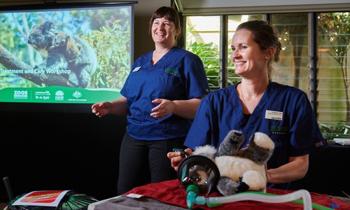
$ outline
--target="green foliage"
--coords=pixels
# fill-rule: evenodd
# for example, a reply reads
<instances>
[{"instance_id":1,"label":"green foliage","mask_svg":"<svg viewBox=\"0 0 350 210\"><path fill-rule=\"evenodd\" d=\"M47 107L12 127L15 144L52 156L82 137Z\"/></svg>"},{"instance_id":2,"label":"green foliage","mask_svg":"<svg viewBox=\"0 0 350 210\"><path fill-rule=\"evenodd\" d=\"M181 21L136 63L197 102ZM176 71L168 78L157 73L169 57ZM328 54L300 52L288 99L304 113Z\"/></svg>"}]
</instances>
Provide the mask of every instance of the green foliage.
<instances>
[{"instance_id":1,"label":"green foliage","mask_svg":"<svg viewBox=\"0 0 350 210\"><path fill-rule=\"evenodd\" d=\"M242 79L236 74L235 73L235 67L232 58L232 50L230 45L228 45L227 52L228 52L227 65L227 74L228 76L227 81L227 85L233 85L239 82Z\"/></svg>"},{"instance_id":2,"label":"green foliage","mask_svg":"<svg viewBox=\"0 0 350 210\"><path fill-rule=\"evenodd\" d=\"M350 12L343 12L341 13L321 13L318 18L319 20L319 30L324 41L328 41L332 46L329 53L333 56L336 61L342 66L345 60L344 56L346 55L348 50L348 46L350 42L350 29L349 25L350 19Z\"/></svg>"},{"instance_id":3,"label":"green foliage","mask_svg":"<svg viewBox=\"0 0 350 210\"><path fill-rule=\"evenodd\" d=\"M215 89L219 88L219 74L220 70L219 57L219 51L217 47L212 43L207 43L195 42L188 45L187 49L197 55L202 59L204 66L210 89Z\"/></svg>"},{"instance_id":4,"label":"green foliage","mask_svg":"<svg viewBox=\"0 0 350 210\"><path fill-rule=\"evenodd\" d=\"M335 138L349 138L350 136L350 126L345 124L346 123L338 123L334 125L330 125L324 124L321 123L319 127L323 136L326 140L332 140Z\"/></svg>"},{"instance_id":5,"label":"green foliage","mask_svg":"<svg viewBox=\"0 0 350 210\"><path fill-rule=\"evenodd\" d=\"M220 75L219 77L220 69L220 65L219 52L218 48L213 44L215 43L211 43L193 42L195 43L190 43L187 48L190 51L199 56L202 60L203 61L207 77L210 89L216 89L220 88L219 84L220 80ZM228 71L228 78L227 83L228 85L232 85L240 81L240 79L234 72L234 70L230 71ZM228 63L227 66L234 68L234 66L231 60L232 59L228 59ZM229 52L230 48L228 51Z\"/></svg>"},{"instance_id":6,"label":"green foliage","mask_svg":"<svg viewBox=\"0 0 350 210\"><path fill-rule=\"evenodd\" d=\"M121 30L122 25L120 21L116 21L110 26L106 26L102 27L99 31L94 31L90 34L84 38L89 42L96 51L97 57L99 64L97 70L92 78L91 85L93 87L97 87L101 88L106 87L119 89L123 86L125 79L128 74L130 70L130 44L129 40L130 28L129 26L126 30Z\"/></svg>"},{"instance_id":7,"label":"green foliage","mask_svg":"<svg viewBox=\"0 0 350 210\"><path fill-rule=\"evenodd\" d=\"M27 51L25 48L26 45L23 32L24 30L24 26L14 23L13 17L2 15L0 15L0 45L12 53L21 60L24 60L28 55ZM35 84L27 80L23 80L18 76L10 73L0 72L0 79L1 77L0 89L9 87L14 86L27 87L31 87ZM0 70L5 68L0 62Z\"/></svg>"}]
</instances>

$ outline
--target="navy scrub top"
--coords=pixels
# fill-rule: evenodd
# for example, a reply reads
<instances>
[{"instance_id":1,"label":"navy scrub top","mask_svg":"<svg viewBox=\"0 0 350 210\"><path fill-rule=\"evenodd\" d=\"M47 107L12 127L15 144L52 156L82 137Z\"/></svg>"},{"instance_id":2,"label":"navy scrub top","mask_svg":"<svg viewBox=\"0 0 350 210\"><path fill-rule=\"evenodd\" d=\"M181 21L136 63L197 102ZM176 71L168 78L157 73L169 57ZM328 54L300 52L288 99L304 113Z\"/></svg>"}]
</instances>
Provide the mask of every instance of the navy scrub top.
<instances>
[{"instance_id":1,"label":"navy scrub top","mask_svg":"<svg viewBox=\"0 0 350 210\"><path fill-rule=\"evenodd\" d=\"M199 57L183 49L174 47L166 54L154 65L152 63L152 51L138 58L133 65L130 73L121 91L122 95L127 98L128 104L127 127L127 131L129 135L136 139L143 140L164 140L185 137L190 127L192 121L172 114L163 117L159 119L154 118L150 116L151 110L159 104L153 104L151 101L157 98L173 100L185 100L193 98L203 98L208 92L208 85L204 69L203 64Z\"/></svg>"},{"instance_id":2,"label":"navy scrub top","mask_svg":"<svg viewBox=\"0 0 350 210\"><path fill-rule=\"evenodd\" d=\"M320 132L310 104L305 93L296 88L270 82L270 83L261 100L251 115L244 115L242 107L237 91L237 85L233 86L211 93L203 99L194 120L185 142L186 146L194 149L194 147L208 144L217 147L231 129L242 131L245 137L245 142L242 147L247 146L250 137L256 132L262 132L268 135L272 139L275 144L275 149L273 154L268 163L268 168L275 168L288 162L288 157L302 155L310 153L316 141L324 141Z\"/></svg>"}]
</instances>

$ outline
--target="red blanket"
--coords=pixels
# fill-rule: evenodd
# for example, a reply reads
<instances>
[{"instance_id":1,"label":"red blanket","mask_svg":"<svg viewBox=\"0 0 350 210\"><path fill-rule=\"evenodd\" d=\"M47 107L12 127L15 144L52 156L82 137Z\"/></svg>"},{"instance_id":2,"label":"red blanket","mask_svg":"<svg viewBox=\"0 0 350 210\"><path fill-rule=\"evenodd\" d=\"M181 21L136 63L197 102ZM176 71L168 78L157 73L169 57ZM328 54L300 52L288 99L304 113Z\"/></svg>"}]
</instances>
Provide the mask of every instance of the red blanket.
<instances>
[{"instance_id":1,"label":"red blanket","mask_svg":"<svg viewBox=\"0 0 350 210\"><path fill-rule=\"evenodd\" d=\"M186 194L185 189L177 179L175 180L171 180L158 183L154 183L134 188L126 194L133 193L140 194L160 201L169 204L182 207L187 209L186 202ZM279 209L298 210L303 209L303 205L290 202L277 204L252 201L242 201L238 202L230 203L224 205L213 208L209 208L205 206L196 206L202 209L208 209L223 210L234 209L247 210L259 208L259 210L281 210ZM323 194L311 193L312 202L318 204L331 208L335 209L340 210L350 209L350 203L345 202L337 198ZM266 192L276 194L285 194L293 191L282 190L276 189L268 189ZM215 192L209 195L210 197L215 196L221 196Z\"/></svg>"}]
</instances>

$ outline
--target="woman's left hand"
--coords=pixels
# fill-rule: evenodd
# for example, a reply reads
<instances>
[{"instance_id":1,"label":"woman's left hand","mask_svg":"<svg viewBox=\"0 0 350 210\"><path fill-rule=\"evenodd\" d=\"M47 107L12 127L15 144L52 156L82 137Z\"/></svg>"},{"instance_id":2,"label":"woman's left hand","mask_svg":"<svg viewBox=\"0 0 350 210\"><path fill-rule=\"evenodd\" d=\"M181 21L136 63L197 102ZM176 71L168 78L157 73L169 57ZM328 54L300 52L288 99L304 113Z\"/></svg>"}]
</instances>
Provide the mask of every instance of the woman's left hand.
<instances>
[{"instance_id":1,"label":"woman's left hand","mask_svg":"<svg viewBox=\"0 0 350 210\"><path fill-rule=\"evenodd\" d=\"M150 116L154 117L155 118L160 118L165 116L166 115L174 113L175 109L175 105L176 106L174 102L170 100L164 99L157 99L159 98L152 100L152 103L159 104L151 110L151 112Z\"/></svg>"}]
</instances>

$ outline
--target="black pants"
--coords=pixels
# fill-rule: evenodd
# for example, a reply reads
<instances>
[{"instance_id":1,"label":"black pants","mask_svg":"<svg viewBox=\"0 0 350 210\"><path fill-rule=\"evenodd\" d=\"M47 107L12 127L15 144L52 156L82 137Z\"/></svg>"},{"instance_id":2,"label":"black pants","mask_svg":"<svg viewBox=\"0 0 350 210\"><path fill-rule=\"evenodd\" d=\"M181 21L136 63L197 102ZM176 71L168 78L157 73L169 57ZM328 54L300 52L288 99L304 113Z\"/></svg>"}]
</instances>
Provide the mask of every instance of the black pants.
<instances>
[{"instance_id":1,"label":"black pants","mask_svg":"<svg viewBox=\"0 0 350 210\"><path fill-rule=\"evenodd\" d=\"M166 154L174 148L182 148L183 146L184 138L178 139L155 141L151 141L137 140L131 137L127 134L125 134L120 148L119 167L118 190L118 194L122 194L137 186L152 182L158 182L176 178L176 173L173 168L171 168L170 160L167 158Z\"/></svg>"}]
</instances>

